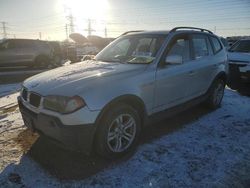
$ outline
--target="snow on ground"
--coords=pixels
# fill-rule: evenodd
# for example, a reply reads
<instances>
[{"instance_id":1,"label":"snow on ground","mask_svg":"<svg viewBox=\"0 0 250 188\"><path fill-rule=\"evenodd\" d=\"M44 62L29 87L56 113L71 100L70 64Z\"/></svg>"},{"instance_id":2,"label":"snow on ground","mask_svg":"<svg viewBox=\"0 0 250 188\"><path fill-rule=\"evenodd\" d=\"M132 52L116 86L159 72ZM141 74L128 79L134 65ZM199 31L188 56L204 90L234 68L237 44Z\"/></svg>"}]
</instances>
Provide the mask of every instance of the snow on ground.
<instances>
[{"instance_id":1,"label":"snow on ground","mask_svg":"<svg viewBox=\"0 0 250 188\"><path fill-rule=\"evenodd\" d=\"M83 164L85 160L79 159L81 156L70 155L68 151L62 151L51 145L46 146L45 142L40 141L37 135L30 132L23 127L23 123L16 104L16 93L8 95L4 94L0 101L0 147L1 151L0 158L0 187L250 187L250 97L241 96L232 90L226 89L221 109L212 112L204 110L201 106L184 112L169 120L165 120L153 126L148 128L142 136L142 142L135 153L127 159L116 162L108 162L99 169L100 161L91 161L91 165L87 164ZM166 127L177 127L167 131ZM5 86L0 86L0 95L2 90Z\"/></svg>"}]
</instances>

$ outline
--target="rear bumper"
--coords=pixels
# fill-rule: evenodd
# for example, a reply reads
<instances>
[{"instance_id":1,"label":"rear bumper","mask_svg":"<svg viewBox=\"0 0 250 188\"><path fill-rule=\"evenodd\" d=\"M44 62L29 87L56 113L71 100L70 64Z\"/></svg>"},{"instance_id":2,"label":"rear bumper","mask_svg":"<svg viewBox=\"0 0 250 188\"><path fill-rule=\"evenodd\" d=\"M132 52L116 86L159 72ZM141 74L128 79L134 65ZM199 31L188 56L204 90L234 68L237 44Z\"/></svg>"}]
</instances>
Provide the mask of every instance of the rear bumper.
<instances>
[{"instance_id":1,"label":"rear bumper","mask_svg":"<svg viewBox=\"0 0 250 188\"><path fill-rule=\"evenodd\" d=\"M90 155L92 148L92 144L94 139L94 135L96 128L95 124L73 125L65 125L56 117L42 113L36 113L30 110L23 105L19 96L18 101L20 111L22 115L25 126L37 132L41 135L45 136L61 147L72 150L76 151L80 151Z\"/></svg>"}]
</instances>

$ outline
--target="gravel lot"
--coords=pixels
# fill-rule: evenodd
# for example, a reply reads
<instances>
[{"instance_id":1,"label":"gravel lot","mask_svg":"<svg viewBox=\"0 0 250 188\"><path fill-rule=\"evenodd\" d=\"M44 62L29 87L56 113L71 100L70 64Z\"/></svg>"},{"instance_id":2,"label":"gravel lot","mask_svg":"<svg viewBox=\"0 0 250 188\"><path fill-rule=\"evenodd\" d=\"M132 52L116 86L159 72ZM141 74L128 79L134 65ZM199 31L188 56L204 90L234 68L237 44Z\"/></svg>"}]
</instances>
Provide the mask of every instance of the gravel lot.
<instances>
[{"instance_id":1,"label":"gravel lot","mask_svg":"<svg viewBox=\"0 0 250 188\"><path fill-rule=\"evenodd\" d=\"M66 151L55 146L45 139L31 132L24 127L18 108L16 98L20 84L0 85L0 187L246 187L250 187L250 98L245 96L240 95L234 91L227 89L222 104L222 108L212 112L200 106L196 107L149 127L143 132L140 145L135 152L117 161L108 161L100 158L94 155L87 157L77 153Z\"/></svg>"}]
</instances>

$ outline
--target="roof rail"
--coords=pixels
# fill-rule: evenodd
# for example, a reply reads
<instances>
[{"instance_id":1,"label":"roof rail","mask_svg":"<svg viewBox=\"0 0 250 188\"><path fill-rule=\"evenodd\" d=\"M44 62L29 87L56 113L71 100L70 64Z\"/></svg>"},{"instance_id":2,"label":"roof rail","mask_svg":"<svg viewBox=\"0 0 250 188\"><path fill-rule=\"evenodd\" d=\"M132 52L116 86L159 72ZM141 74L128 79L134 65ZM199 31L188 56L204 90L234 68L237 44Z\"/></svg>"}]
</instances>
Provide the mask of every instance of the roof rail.
<instances>
[{"instance_id":1,"label":"roof rail","mask_svg":"<svg viewBox=\"0 0 250 188\"><path fill-rule=\"evenodd\" d=\"M132 33L141 32L145 30L131 30L133 31L128 31L123 33L122 35L121 33L121 36L128 35L126 34Z\"/></svg>"},{"instance_id":2,"label":"roof rail","mask_svg":"<svg viewBox=\"0 0 250 188\"><path fill-rule=\"evenodd\" d=\"M201 28L191 27L177 27L173 28L170 32L174 32L180 29L187 29L196 30L200 30L202 32L207 32L211 34L213 34L213 32L209 30Z\"/></svg>"}]
</instances>

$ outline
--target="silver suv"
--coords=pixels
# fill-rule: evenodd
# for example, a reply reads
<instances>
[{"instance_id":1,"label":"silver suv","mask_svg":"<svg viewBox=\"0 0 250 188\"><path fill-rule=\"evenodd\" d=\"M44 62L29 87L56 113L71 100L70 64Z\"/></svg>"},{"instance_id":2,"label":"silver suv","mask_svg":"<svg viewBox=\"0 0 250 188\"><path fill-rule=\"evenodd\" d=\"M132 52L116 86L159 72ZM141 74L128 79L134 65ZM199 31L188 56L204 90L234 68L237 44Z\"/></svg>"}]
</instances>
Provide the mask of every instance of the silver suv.
<instances>
[{"instance_id":1,"label":"silver suv","mask_svg":"<svg viewBox=\"0 0 250 188\"><path fill-rule=\"evenodd\" d=\"M206 29L180 27L167 31L150 31L128 32L118 38L99 53L94 59L59 68L39 74L28 79L24 82L20 97L18 97L19 106L26 126L50 138L64 147L89 153L93 149L103 156L113 158L123 155L135 147L142 129L156 118L165 118L169 115L178 112L196 104L203 102L214 109L220 106L227 77L227 54L219 38Z\"/></svg>"}]
</instances>

